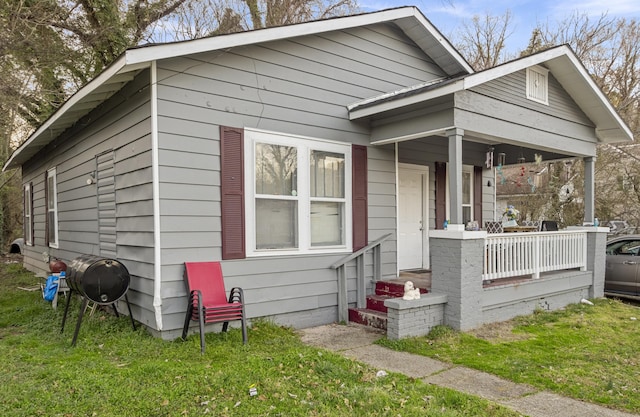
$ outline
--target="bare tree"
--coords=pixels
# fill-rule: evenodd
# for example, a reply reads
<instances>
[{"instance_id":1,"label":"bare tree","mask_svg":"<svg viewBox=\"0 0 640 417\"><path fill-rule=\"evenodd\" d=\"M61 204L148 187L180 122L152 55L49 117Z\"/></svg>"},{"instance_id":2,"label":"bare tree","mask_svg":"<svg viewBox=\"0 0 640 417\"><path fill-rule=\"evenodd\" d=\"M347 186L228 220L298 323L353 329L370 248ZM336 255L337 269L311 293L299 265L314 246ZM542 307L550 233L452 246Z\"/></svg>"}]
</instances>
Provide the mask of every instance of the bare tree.
<instances>
[{"instance_id":1,"label":"bare tree","mask_svg":"<svg viewBox=\"0 0 640 417\"><path fill-rule=\"evenodd\" d=\"M609 18L606 13L601 15L594 21L586 12L576 12L559 22L539 24L533 31L532 38L536 37L540 38L541 47L545 49L551 46L566 44L570 45L578 57L589 67L590 60L595 57L612 42L615 36L617 23L615 19Z\"/></svg>"},{"instance_id":2,"label":"bare tree","mask_svg":"<svg viewBox=\"0 0 640 417\"><path fill-rule=\"evenodd\" d=\"M494 16L486 13L484 16L475 15L472 19L470 23L464 23L463 28L459 36L459 40L456 45L459 50L466 58L475 70L481 70L493 67L505 61L507 57L505 53L506 41L513 32L511 28L511 13L508 9L502 16Z\"/></svg>"},{"instance_id":3,"label":"bare tree","mask_svg":"<svg viewBox=\"0 0 640 417\"><path fill-rule=\"evenodd\" d=\"M624 19L613 19L604 14L594 20L585 13L576 13L554 25L547 23L534 29L528 48L521 55L527 55L557 44L568 44L573 49L595 81L605 94L635 136L640 135L640 28L637 21ZM635 144L628 145L604 145L599 147L596 168L596 216L603 220L624 219L640 226L640 148Z\"/></svg>"},{"instance_id":4,"label":"bare tree","mask_svg":"<svg viewBox=\"0 0 640 417\"><path fill-rule=\"evenodd\" d=\"M356 0L7 0L0 2L0 144L0 161L6 161L11 150L56 110L67 98L99 73L128 48L142 43L181 40L279 25L283 25L346 14L357 11ZM12 198L5 195L9 191L8 175L15 182L12 172L0 175L0 227L5 223L4 234L0 229L0 238L11 233L19 233L15 213L21 213L19 180ZM4 215L3 208L12 206L10 215Z\"/></svg>"},{"instance_id":5,"label":"bare tree","mask_svg":"<svg viewBox=\"0 0 640 417\"><path fill-rule=\"evenodd\" d=\"M200 37L299 23L307 21L351 14L359 10L356 0L203 0L187 2L177 9L173 19L162 22L166 30L159 29L152 32L151 36L154 41L195 39Z\"/></svg>"}]
</instances>

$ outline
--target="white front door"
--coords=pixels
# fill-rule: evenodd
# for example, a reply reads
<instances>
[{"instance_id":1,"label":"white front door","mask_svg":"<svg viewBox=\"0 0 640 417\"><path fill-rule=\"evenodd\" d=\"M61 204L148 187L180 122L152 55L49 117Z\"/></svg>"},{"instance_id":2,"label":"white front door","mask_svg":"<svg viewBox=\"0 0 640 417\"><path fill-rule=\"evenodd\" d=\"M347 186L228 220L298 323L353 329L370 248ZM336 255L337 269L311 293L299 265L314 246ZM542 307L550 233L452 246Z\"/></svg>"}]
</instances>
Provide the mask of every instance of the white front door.
<instances>
[{"instance_id":1,"label":"white front door","mask_svg":"<svg viewBox=\"0 0 640 417\"><path fill-rule=\"evenodd\" d=\"M415 165L399 164L399 170L398 233L398 266L399 270L418 269L429 269L428 222L428 191L428 167Z\"/></svg>"}]
</instances>

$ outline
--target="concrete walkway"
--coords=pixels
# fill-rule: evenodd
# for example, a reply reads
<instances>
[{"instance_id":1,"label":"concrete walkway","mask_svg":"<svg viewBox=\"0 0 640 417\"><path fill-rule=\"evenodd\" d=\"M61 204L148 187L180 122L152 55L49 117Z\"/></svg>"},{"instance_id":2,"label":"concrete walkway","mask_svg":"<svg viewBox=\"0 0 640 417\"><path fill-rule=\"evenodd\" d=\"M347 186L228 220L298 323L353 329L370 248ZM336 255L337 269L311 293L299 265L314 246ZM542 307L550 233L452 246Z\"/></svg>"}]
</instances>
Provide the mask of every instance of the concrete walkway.
<instances>
[{"instance_id":1,"label":"concrete walkway","mask_svg":"<svg viewBox=\"0 0 640 417\"><path fill-rule=\"evenodd\" d=\"M502 405L530 417L629 417L638 415L613 410L600 406L564 397L523 384L514 383L486 373L455 365L444 363L430 358L403 352L399 352L376 345L375 341L386 335L382 332L359 325L341 325L334 324L300 330L302 342L312 346L338 352L345 356L367 364L376 369L405 374L410 377L421 379L425 382L481 397Z\"/></svg>"}]
</instances>

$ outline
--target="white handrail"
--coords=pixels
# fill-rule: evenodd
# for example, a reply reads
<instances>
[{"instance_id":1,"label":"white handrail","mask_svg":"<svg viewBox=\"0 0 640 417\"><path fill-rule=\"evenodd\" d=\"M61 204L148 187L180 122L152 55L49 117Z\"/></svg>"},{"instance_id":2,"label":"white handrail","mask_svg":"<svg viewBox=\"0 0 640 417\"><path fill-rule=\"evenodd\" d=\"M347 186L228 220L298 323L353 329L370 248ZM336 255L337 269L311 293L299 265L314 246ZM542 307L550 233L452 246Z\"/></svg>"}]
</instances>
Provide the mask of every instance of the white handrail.
<instances>
[{"instance_id":1,"label":"white handrail","mask_svg":"<svg viewBox=\"0 0 640 417\"><path fill-rule=\"evenodd\" d=\"M489 280L508 277L530 275L534 278L539 278L541 272L578 268L582 271L586 270L587 252L587 231L577 231L563 230L561 231L525 233L510 233L490 234L485 239L484 249L485 256L484 261L483 280Z\"/></svg>"}]
</instances>

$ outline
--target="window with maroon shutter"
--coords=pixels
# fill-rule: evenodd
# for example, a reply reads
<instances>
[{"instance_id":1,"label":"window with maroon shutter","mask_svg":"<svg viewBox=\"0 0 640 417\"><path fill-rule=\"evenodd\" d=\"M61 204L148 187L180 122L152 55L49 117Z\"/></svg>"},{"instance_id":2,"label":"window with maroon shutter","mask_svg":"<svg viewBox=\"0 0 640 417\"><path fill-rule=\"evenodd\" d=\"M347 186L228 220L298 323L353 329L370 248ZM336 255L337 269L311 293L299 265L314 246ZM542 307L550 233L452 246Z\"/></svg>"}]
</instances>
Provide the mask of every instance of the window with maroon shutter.
<instances>
[{"instance_id":1,"label":"window with maroon shutter","mask_svg":"<svg viewBox=\"0 0 640 417\"><path fill-rule=\"evenodd\" d=\"M220 126L221 150L221 210L222 232L222 259L241 259L245 257L245 211L244 206L245 202L244 189L244 136L243 129Z\"/></svg>"},{"instance_id":2,"label":"window with maroon shutter","mask_svg":"<svg viewBox=\"0 0 640 417\"><path fill-rule=\"evenodd\" d=\"M351 144L329 141L294 135L250 129L244 129L245 199L246 256L279 255L344 252L351 250L354 229L353 220L353 160ZM359 211L366 207L366 185L362 187L360 178L358 190L365 193L358 198ZM366 238L366 234L359 231L359 239ZM360 164L359 173L367 166ZM360 150L360 159L367 154Z\"/></svg>"},{"instance_id":3,"label":"window with maroon shutter","mask_svg":"<svg viewBox=\"0 0 640 417\"><path fill-rule=\"evenodd\" d=\"M352 150L353 169L352 188L353 235L353 250L355 251L364 247L368 244L368 200L367 175L367 149L365 146L353 145Z\"/></svg>"}]
</instances>

